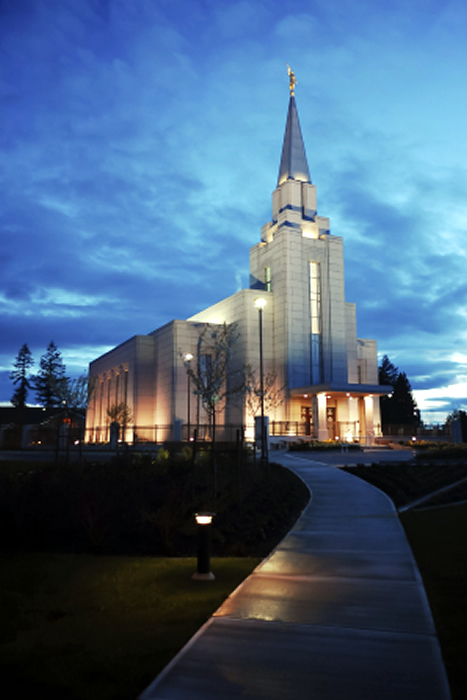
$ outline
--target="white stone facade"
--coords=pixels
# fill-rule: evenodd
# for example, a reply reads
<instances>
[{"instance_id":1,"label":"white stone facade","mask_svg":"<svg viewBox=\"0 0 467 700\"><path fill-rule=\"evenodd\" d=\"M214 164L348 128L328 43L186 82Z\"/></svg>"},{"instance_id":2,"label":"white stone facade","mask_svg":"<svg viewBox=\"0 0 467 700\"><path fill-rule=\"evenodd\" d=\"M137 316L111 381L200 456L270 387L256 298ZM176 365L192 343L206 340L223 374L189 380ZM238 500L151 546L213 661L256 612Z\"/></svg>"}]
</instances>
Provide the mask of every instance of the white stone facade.
<instances>
[{"instance_id":1,"label":"white stone facade","mask_svg":"<svg viewBox=\"0 0 467 700\"><path fill-rule=\"evenodd\" d=\"M107 407L122 400L132 408L138 438L157 442L175 435L182 424L199 425L206 421L206 416L188 380L183 358L185 352L196 356L198 339L206 325L237 324L238 336L232 363L237 371L248 364L258 372L259 358L259 319L255 301L260 296L266 300L262 318L264 371L276 373L276 389L283 388L283 403L269 416L274 434L296 433L321 439L360 440L371 442L380 432L379 396L389 389L378 385L376 341L357 338L355 305L345 301L343 239L330 233L330 220L318 215L316 188L310 181L294 97L291 95L277 188L272 194L272 221L263 226L260 241L250 251L251 288L242 290L184 321L174 321L146 336L136 336L91 363L90 373L96 383L87 418L87 440L102 441L108 438ZM217 419L219 424L245 425L251 431L253 419L239 400L223 408Z\"/></svg>"}]
</instances>

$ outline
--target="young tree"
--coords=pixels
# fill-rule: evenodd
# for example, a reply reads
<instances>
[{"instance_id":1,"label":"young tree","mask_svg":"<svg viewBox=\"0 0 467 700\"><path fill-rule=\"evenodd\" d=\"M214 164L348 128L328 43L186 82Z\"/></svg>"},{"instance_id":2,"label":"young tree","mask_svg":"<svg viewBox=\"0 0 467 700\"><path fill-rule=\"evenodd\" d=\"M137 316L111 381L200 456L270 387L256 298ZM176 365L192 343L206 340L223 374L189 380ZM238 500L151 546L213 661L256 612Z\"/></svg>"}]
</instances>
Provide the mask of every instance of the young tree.
<instances>
[{"instance_id":1,"label":"young tree","mask_svg":"<svg viewBox=\"0 0 467 700\"><path fill-rule=\"evenodd\" d=\"M216 436L216 413L225 407L227 400L242 391L242 371L233 371L231 365L234 352L233 347L239 336L236 324L224 324L219 328L207 324L198 339L195 368L190 365L187 369L188 374L195 387L195 393L199 396L208 416L212 429L211 462L213 477L213 500L215 508L217 501L217 465L215 452Z\"/></svg>"},{"instance_id":2,"label":"young tree","mask_svg":"<svg viewBox=\"0 0 467 700\"><path fill-rule=\"evenodd\" d=\"M61 354L52 340L49 344L45 353L40 360L40 368L39 372L34 379L34 387L36 391L37 400L45 407L55 407L60 406L61 402L60 395L61 388L67 381L65 374L66 369L62 359Z\"/></svg>"},{"instance_id":3,"label":"young tree","mask_svg":"<svg viewBox=\"0 0 467 700\"><path fill-rule=\"evenodd\" d=\"M131 408L126 402L120 402L112 405L107 409L107 414L111 421L119 424L122 430L122 438L125 442L125 436L128 425L132 424L134 421L133 413Z\"/></svg>"},{"instance_id":4,"label":"young tree","mask_svg":"<svg viewBox=\"0 0 467 700\"><path fill-rule=\"evenodd\" d=\"M261 385L260 381L251 365L246 365L243 370L245 405L250 416L254 418L260 412L261 406ZM282 404L284 400L284 395L285 385L281 387L277 387L277 374L274 370L265 374L263 380L264 408L267 415L275 412Z\"/></svg>"},{"instance_id":5,"label":"young tree","mask_svg":"<svg viewBox=\"0 0 467 700\"><path fill-rule=\"evenodd\" d=\"M80 411L85 411L92 396L95 385L95 377L89 378L87 373L75 378L64 378L57 383L53 383L55 392L61 404L65 404L68 408Z\"/></svg>"},{"instance_id":6,"label":"young tree","mask_svg":"<svg viewBox=\"0 0 467 700\"><path fill-rule=\"evenodd\" d=\"M25 408L28 392L31 388L31 378L29 374L29 369L33 366L34 362L30 351L27 344L23 344L13 365L14 369L10 374L10 379L16 387L15 391L11 400L12 404L18 408Z\"/></svg>"},{"instance_id":7,"label":"young tree","mask_svg":"<svg viewBox=\"0 0 467 700\"><path fill-rule=\"evenodd\" d=\"M199 337L197 344L197 352L195 369L191 366L187 371L195 387L195 393L200 396L201 401L207 413L212 426L212 442L215 443L216 423L216 413L222 409L229 398L242 390L241 372L234 372L231 368L231 362L233 354L233 347L239 336L236 324L224 324L220 329L207 324Z\"/></svg>"}]
</instances>

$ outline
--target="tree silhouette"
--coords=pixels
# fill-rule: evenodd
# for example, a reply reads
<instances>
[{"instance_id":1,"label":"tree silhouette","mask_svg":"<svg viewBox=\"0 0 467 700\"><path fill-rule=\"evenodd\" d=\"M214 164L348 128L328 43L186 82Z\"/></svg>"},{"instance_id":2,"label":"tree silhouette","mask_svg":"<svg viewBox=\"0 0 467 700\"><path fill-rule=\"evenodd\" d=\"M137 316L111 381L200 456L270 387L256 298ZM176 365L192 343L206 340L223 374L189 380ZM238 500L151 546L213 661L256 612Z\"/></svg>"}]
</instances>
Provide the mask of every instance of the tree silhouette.
<instances>
[{"instance_id":1,"label":"tree silhouette","mask_svg":"<svg viewBox=\"0 0 467 700\"><path fill-rule=\"evenodd\" d=\"M396 419L394 422L407 425L419 423L419 413L416 401L413 397L410 383L405 372L400 372L395 383L392 401L393 403L393 411Z\"/></svg>"},{"instance_id":2,"label":"tree silhouette","mask_svg":"<svg viewBox=\"0 0 467 700\"><path fill-rule=\"evenodd\" d=\"M95 377L89 377L88 374L83 374L76 378L67 378L61 379L56 385L54 382L54 388L61 404L72 410L85 411L91 398L96 384Z\"/></svg>"},{"instance_id":3,"label":"tree silhouette","mask_svg":"<svg viewBox=\"0 0 467 700\"><path fill-rule=\"evenodd\" d=\"M245 365L243 371L244 381L243 393L248 414L254 418L261 410L261 384L260 379L251 365ZM281 406L285 399L284 391L287 385L277 386L277 374L274 370L265 374L263 380L263 395L264 407L266 415L275 414L275 411Z\"/></svg>"},{"instance_id":4,"label":"tree silhouette","mask_svg":"<svg viewBox=\"0 0 467 700\"><path fill-rule=\"evenodd\" d=\"M213 327L208 323L198 338L196 362L195 367L191 366L187 371L195 388L195 394L199 395L212 427L212 442L215 443L216 435L216 414L224 408L227 400L242 390L241 372L231 370L231 365L234 345L239 336L236 324L224 324L220 327Z\"/></svg>"},{"instance_id":5,"label":"tree silhouette","mask_svg":"<svg viewBox=\"0 0 467 700\"><path fill-rule=\"evenodd\" d=\"M390 385L394 387L398 376L399 372L398 368L390 361L386 354L382 359L381 364L378 369L379 377L379 381L380 385Z\"/></svg>"},{"instance_id":6,"label":"tree silhouette","mask_svg":"<svg viewBox=\"0 0 467 700\"><path fill-rule=\"evenodd\" d=\"M61 385L67 382L65 375L66 368L62 360L61 354L54 342L53 340L49 344L45 353L40 360L40 368L39 372L34 379L34 386L38 402L45 407L58 407L61 403Z\"/></svg>"},{"instance_id":7,"label":"tree silhouette","mask_svg":"<svg viewBox=\"0 0 467 700\"><path fill-rule=\"evenodd\" d=\"M199 336L197 344L197 352L195 368L190 364L187 372L195 388L195 392L199 397L208 416L212 430L211 435L211 464L213 476L213 502L215 508L217 501L217 462L215 450L216 442L216 413L224 409L227 401L242 391L242 372L232 370L232 359L234 352L233 348L239 336L237 325L224 323L222 326L218 327L207 324Z\"/></svg>"},{"instance_id":8,"label":"tree silhouette","mask_svg":"<svg viewBox=\"0 0 467 700\"><path fill-rule=\"evenodd\" d=\"M393 387L393 391L391 396L385 396L381 397L381 417L383 432L388 431L390 425L417 427L420 423L420 412L412 393L412 388L405 372L401 372L390 360L385 354L379 367L379 381L381 385L388 385Z\"/></svg>"},{"instance_id":9,"label":"tree silhouette","mask_svg":"<svg viewBox=\"0 0 467 700\"><path fill-rule=\"evenodd\" d=\"M10 374L10 379L14 385L17 385L11 401L14 406L18 408L25 408L28 392L31 388L31 379L29 375L29 370L33 365L34 363L31 352L27 344L23 344L13 365L14 369Z\"/></svg>"},{"instance_id":10,"label":"tree silhouette","mask_svg":"<svg viewBox=\"0 0 467 700\"><path fill-rule=\"evenodd\" d=\"M112 404L107 410L107 415L112 422L118 423L122 430L122 439L125 443L126 435L126 431L129 425L134 423L134 416L131 408L126 402L120 402Z\"/></svg>"}]
</instances>

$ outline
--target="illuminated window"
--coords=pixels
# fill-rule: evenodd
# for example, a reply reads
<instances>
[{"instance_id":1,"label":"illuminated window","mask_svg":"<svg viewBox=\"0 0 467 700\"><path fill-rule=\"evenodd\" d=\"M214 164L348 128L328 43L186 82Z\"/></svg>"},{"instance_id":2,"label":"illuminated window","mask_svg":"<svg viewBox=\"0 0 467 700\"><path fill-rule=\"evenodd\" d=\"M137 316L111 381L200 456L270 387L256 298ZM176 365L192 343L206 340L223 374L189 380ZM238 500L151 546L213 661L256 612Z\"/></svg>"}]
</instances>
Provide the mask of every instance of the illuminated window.
<instances>
[{"instance_id":1,"label":"illuminated window","mask_svg":"<svg viewBox=\"0 0 467 700\"><path fill-rule=\"evenodd\" d=\"M321 266L319 262L310 261L309 266L310 288L311 350L311 383L320 383L322 380L322 305L321 282Z\"/></svg>"},{"instance_id":2,"label":"illuminated window","mask_svg":"<svg viewBox=\"0 0 467 700\"><path fill-rule=\"evenodd\" d=\"M271 292L271 270L269 266L266 266L264 270L264 275L265 291Z\"/></svg>"}]
</instances>

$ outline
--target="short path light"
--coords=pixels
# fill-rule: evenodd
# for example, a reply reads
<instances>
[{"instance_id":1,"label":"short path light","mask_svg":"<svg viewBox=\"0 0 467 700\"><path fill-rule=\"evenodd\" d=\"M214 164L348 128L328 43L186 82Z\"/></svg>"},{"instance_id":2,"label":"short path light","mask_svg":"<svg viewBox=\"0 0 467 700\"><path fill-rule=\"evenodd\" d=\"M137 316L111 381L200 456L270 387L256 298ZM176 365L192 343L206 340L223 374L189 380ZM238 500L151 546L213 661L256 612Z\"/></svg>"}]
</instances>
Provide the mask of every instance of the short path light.
<instances>
[{"instance_id":1,"label":"short path light","mask_svg":"<svg viewBox=\"0 0 467 700\"><path fill-rule=\"evenodd\" d=\"M198 526L198 561L197 572L193 574L192 578L198 580L212 580L216 578L210 570L210 541L211 525L214 513L202 512L194 515Z\"/></svg>"}]
</instances>

